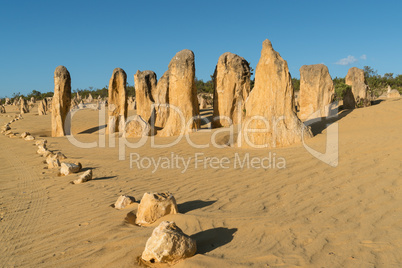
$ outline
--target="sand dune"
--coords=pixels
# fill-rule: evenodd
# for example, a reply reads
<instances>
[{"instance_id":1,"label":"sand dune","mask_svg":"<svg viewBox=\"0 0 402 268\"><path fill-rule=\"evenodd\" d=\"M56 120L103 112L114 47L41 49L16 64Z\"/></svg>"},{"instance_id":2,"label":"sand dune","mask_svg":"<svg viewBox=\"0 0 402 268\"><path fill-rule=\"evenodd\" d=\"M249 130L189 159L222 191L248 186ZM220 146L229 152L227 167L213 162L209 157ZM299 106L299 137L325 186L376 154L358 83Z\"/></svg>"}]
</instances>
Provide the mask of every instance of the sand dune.
<instances>
[{"instance_id":1,"label":"sand dune","mask_svg":"<svg viewBox=\"0 0 402 268\"><path fill-rule=\"evenodd\" d=\"M111 148L108 136L104 136L106 143L104 148L78 148L65 138L50 138L50 115L38 116L36 111L23 115L24 119L11 124L14 133L30 132L35 138L46 137L49 149L62 152L71 160L81 162L84 168L93 168L94 180L81 185L68 184L75 176L59 177L56 170L44 169L43 158L38 156L33 142L0 135L0 244L0 267L134 267L154 227L164 220L173 220L184 232L197 240L198 250L195 256L179 263L176 267L291 267L295 266L324 267L397 267L401 265L402 226L402 99L382 101L370 107L342 112L338 121L339 131L339 165L333 168L310 155L301 144L272 150L257 150L226 147L221 149L213 147L198 149L193 147L184 139L171 148L152 148L150 139L140 148L125 148L125 160L119 160L119 140L113 140L116 146ZM138 201L146 191L171 191L177 200L180 214L167 216L148 227L138 227L130 223L137 204L120 211L110 207L121 194L133 195ZM99 142L99 129L98 112L91 110L77 112L73 120L73 134L81 142ZM182 165L166 168L138 168L134 162L130 169L130 153L149 159L180 157L190 161L187 169ZM259 158L268 157L270 153L278 161L285 160L287 168L242 168L234 164L248 156ZM306 143L313 148L324 152L327 131L322 124L313 126L316 136ZM195 144L208 144L214 131L204 129L189 136ZM209 162L203 161L204 157L228 157L228 168L212 168ZM0 115L0 125L11 120L7 115L15 115L18 111L7 105L7 114ZM166 143L176 139L155 137L157 144ZM223 144L228 133L219 133L217 140ZM202 161L196 162L194 158L198 152ZM210 109L201 113L210 116ZM140 139L128 139L133 143Z\"/></svg>"}]
</instances>

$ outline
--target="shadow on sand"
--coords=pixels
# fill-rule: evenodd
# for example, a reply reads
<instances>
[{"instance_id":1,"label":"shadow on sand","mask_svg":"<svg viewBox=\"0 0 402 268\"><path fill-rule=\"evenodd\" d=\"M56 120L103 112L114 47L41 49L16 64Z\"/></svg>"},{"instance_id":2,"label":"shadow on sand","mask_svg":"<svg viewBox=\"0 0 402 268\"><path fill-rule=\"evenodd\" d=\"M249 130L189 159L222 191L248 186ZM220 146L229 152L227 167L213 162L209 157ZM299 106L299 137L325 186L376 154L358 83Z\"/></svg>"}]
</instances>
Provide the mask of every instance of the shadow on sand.
<instances>
[{"instance_id":1,"label":"shadow on sand","mask_svg":"<svg viewBox=\"0 0 402 268\"><path fill-rule=\"evenodd\" d=\"M343 110L338 114L336 116L330 117L322 117L309 120L305 121L303 125L309 126L312 128L311 129L313 136L317 136L316 135L321 133L330 125L338 121L343 118L349 114L354 110L352 109L348 110Z\"/></svg>"},{"instance_id":2,"label":"shadow on sand","mask_svg":"<svg viewBox=\"0 0 402 268\"><path fill-rule=\"evenodd\" d=\"M79 134L91 134L102 129L106 128L107 125L101 125L103 126L99 126L87 129L87 130L77 133Z\"/></svg>"},{"instance_id":3,"label":"shadow on sand","mask_svg":"<svg viewBox=\"0 0 402 268\"><path fill-rule=\"evenodd\" d=\"M201 208L212 205L213 204L217 201L216 200L212 201L192 200L194 201L189 201L178 205L178 208L179 212L183 214L193 210Z\"/></svg>"},{"instance_id":4,"label":"shadow on sand","mask_svg":"<svg viewBox=\"0 0 402 268\"><path fill-rule=\"evenodd\" d=\"M210 229L194 234L190 237L195 239L197 243L197 254L204 254L229 243L233 240L234 234L238 229L233 227L232 229L221 227Z\"/></svg>"},{"instance_id":5,"label":"shadow on sand","mask_svg":"<svg viewBox=\"0 0 402 268\"><path fill-rule=\"evenodd\" d=\"M116 178L116 176L110 176L106 177L99 177L92 179L95 180L106 180L114 178Z\"/></svg>"}]
</instances>

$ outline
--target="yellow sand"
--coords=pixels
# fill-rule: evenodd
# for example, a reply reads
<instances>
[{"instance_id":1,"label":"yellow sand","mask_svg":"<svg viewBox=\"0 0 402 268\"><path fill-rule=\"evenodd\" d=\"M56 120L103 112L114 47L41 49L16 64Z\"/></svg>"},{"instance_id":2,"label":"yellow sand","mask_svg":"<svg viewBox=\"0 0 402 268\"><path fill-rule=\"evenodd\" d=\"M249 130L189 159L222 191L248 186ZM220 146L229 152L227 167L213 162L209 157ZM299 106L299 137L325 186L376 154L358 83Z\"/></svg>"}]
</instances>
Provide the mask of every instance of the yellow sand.
<instances>
[{"instance_id":1,"label":"yellow sand","mask_svg":"<svg viewBox=\"0 0 402 268\"><path fill-rule=\"evenodd\" d=\"M342 112L339 123L339 167L332 167L311 156L301 144L273 150L246 150L234 148L192 148L184 138L172 148L151 148L150 141L138 149L126 148L125 160L119 160L118 139L115 148L109 148L107 135L105 148L78 149L65 138L50 138L50 115L38 116L36 106L31 113L23 115L24 119L11 124L12 132L19 133L28 131L37 138L47 136L49 150L64 152L70 162L79 161L86 168L93 168L94 180L81 185L68 184L77 176L58 177L57 170L44 169L43 159L37 155L34 142L0 135L0 267L135 267L153 228L163 220L173 220L185 233L197 239L198 251L194 257L178 263L176 267L243 267L247 266L266 267L397 267L402 265L402 98L384 101L371 107ZM139 201L146 191L170 191L176 198L181 214L167 216L149 227L140 227L130 224L137 205L120 211L110 207L122 193L133 196ZM201 162L195 167L194 158L185 172L181 168L159 169L153 174L152 168L139 170L135 165L130 169L130 153L136 153L143 157L169 157L173 154L187 159L199 152L204 157L227 157L230 163L227 169L215 169ZM73 132L78 140L85 142L99 141L98 111L86 110L77 113L73 120ZM234 167L237 155L243 160L245 156L261 158L267 157L269 152L278 159L286 159L286 169L262 168L258 169ZM325 151L326 129L307 142L310 146L321 151ZM214 131L203 130L190 136L195 144L208 144ZM5 115L16 115L17 109L7 105L7 114L0 115L0 125L11 120ZM155 142L166 143L175 139L157 137ZM217 138L221 145L227 138L222 132ZM211 115L210 111L203 111L203 115ZM139 139L129 139L133 143ZM315 132L323 130L316 127Z\"/></svg>"}]
</instances>

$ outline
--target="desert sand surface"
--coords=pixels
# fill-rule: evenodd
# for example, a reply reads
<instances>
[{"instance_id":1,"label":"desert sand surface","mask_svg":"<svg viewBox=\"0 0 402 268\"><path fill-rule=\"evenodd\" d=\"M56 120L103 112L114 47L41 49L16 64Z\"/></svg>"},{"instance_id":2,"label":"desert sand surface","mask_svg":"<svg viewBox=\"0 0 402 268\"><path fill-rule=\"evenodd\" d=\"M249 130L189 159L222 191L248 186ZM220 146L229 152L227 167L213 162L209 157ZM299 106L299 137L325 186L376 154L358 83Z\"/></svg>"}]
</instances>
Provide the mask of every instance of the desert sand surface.
<instances>
[{"instance_id":1,"label":"desert sand surface","mask_svg":"<svg viewBox=\"0 0 402 268\"><path fill-rule=\"evenodd\" d=\"M163 220L174 221L187 234L196 239L198 249L196 255L174 265L179 267L399 267L402 263L402 98L379 101L370 107L340 112L339 120L335 120L339 128L339 163L337 167L330 166L313 157L301 144L272 150L263 149L215 148L210 143L211 135L223 129L204 130L189 135L195 144L209 144L209 148L194 148L184 138L174 146L167 148L152 148L150 139L140 148L125 148L125 160L119 160L119 141L115 139L115 148L111 147L108 136L99 135L98 111L85 110L75 113L72 123L74 137L81 142L99 142L99 137L106 139L105 147L81 148L74 146L66 137L50 138L51 120L50 115L38 116L36 107L22 119L11 124L11 130L15 133L29 132L38 139L47 138L49 150L64 152L69 161L80 161L84 168L93 168L94 180L80 185L69 184L77 175L59 176L57 170L44 169L43 158L36 154L34 142L0 135L0 267L135 267L153 229ZM132 224L138 203L123 210L116 210L110 206L122 194L133 196L139 201L144 193L149 191L170 191L178 201L179 214L166 216L148 227L140 227ZM130 169L130 153L135 153L142 157L169 157L173 154L191 160L187 171L180 167L157 169L153 174L153 167L138 169L135 163ZM237 154L243 160L245 156L261 158L267 157L269 152L277 158L286 159L286 168L251 168L234 166ZM316 135L306 143L311 147L324 152L327 133L324 123L312 128ZM214 168L201 162L196 168L194 157L197 152L204 157L230 158L229 168ZM8 122L18 112L16 107L6 106L7 114L0 114L0 125ZM160 144L176 139L155 137L155 141ZM224 144L226 133L219 133L216 138ZM212 114L209 109L201 111L204 116ZM140 139L128 139L133 143Z\"/></svg>"}]
</instances>

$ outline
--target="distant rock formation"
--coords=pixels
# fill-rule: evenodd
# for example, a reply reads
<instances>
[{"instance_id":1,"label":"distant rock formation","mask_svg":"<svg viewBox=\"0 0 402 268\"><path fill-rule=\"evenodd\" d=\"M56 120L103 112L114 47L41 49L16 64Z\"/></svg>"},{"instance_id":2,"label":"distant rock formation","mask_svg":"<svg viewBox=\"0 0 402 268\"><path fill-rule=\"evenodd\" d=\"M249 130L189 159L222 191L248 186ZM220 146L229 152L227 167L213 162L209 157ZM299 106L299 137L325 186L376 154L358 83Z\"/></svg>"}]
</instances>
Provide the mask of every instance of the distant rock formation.
<instances>
[{"instance_id":1,"label":"distant rock formation","mask_svg":"<svg viewBox=\"0 0 402 268\"><path fill-rule=\"evenodd\" d=\"M370 99L368 95L368 90L369 88L366 82L363 70L356 67L351 67L353 68L350 68L345 79L345 83L350 86L352 87L352 93L355 100L356 106L362 106L366 107L371 105Z\"/></svg>"},{"instance_id":2,"label":"distant rock formation","mask_svg":"<svg viewBox=\"0 0 402 268\"><path fill-rule=\"evenodd\" d=\"M109 82L109 87L108 108L109 114L108 131L110 135L116 132L123 132L124 130L125 121L127 117L127 101L126 86L127 76L123 69L119 68L115 68L113 72L112 76Z\"/></svg>"},{"instance_id":3,"label":"distant rock formation","mask_svg":"<svg viewBox=\"0 0 402 268\"><path fill-rule=\"evenodd\" d=\"M54 82L55 86L54 90L54 94L52 102L52 137L60 137L68 134L64 128L65 126L65 121L68 120L67 116L70 110L71 100L71 81L70 74L65 66L59 66L55 69L54 76Z\"/></svg>"},{"instance_id":4,"label":"distant rock formation","mask_svg":"<svg viewBox=\"0 0 402 268\"><path fill-rule=\"evenodd\" d=\"M398 90L394 89L390 89L392 88L388 85L387 94L387 98L397 98L401 97L401 96Z\"/></svg>"},{"instance_id":5,"label":"distant rock formation","mask_svg":"<svg viewBox=\"0 0 402 268\"><path fill-rule=\"evenodd\" d=\"M235 54L227 52L219 57L213 77L214 87L213 110L213 116L212 127L219 127L223 126L226 127L232 124L236 124L244 117L245 103L250 91L250 77L251 75L249 63L243 58Z\"/></svg>"},{"instance_id":6,"label":"distant rock formation","mask_svg":"<svg viewBox=\"0 0 402 268\"><path fill-rule=\"evenodd\" d=\"M155 92L157 87L157 79L156 74L152 71L147 70L142 72L138 70L134 76L134 79L136 95L137 115L140 115L144 120L148 122L152 114L151 106L154 102L153 96L153 92Z\"/></svg>"},{"instance_id":7,"label":"distant rock formation","mask_svg":"<svg viewBox=\"0 0 402 268\"><path fill-rule=\"evenodd\" d=\"M301 120L312 119L319 117L324 117L328 116L329 110L329 105L333 100L335 92L333 82L327 67L323 64L317 64L315 65L305 65L300 68L300 95L299 102L300 108L299 117Z\"/></svg>"},{"instance_id":8,"label":"distant rock formation","mask_svg":"<svg viewBox=\"0 0 402 268\"><path fill-rule=\"evenodd\" d=\"M48 108L47 99L45 98L40 101L39 100L38 107L38 115L46 115L48 111Z\"/></svg>"},{"instance_id":9,"label":"distant rock formation","mask_svg":"<svg viewBox=\"0 0 402 268\"><path fill-rule=\"evenodd\" d=\"M347 88L343 95L343 108L346 109L352 109L356 108L356 102L351 88Z\"/></svg>"},{"instance_id":10,"label":"distant rock formation","mask_svg":"<svg viewBox=\"0 0 402 268\"><path fill-rule=\"evenodd\" d=\"M29 113L29 106L27 100L26 100L21 97L20 96L20 101L19 99L20 105L20 112L21 114L28 113Z\"/></svg>"},{"instance_id":11,"label":"distant rock formation","mask_svg":"<svg viewBox=\"0 0 402 268\"><path fill-rule=\"evenodd\" d=\"M163 128L165 125L169 116L169 110L168 106L169 102L169 74L167 70L159 80L157 84L156 90L153 94L153 98L155 102L156 116L155 122L155 126L158 127Z\"/></svg>"}]
</instances>

